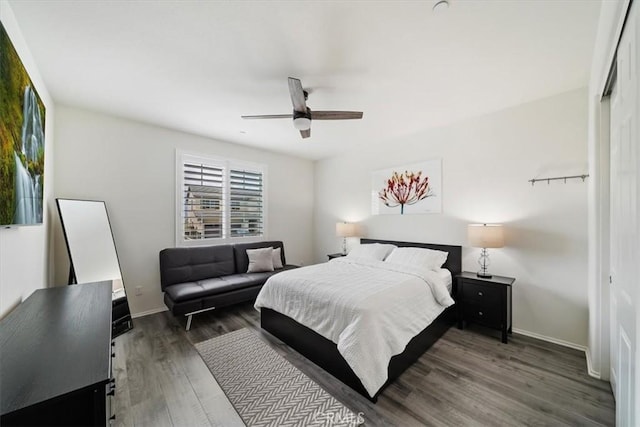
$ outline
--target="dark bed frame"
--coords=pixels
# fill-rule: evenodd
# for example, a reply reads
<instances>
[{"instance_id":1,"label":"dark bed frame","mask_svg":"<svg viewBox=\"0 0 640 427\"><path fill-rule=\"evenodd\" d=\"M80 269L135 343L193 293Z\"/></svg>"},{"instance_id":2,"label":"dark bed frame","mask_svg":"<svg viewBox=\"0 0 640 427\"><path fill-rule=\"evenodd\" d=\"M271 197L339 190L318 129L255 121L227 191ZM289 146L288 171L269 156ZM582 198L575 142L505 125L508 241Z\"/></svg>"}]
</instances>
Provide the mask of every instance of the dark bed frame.
<instances>
[{"instance_id":1,"label":"dark bed frame","mask_svg":"<svg viewBox=\"0 0 640 427\"><path fill-rule=\"evenodd\" d=\"M435 319L432 323L409 342L403 352L392 357L389 364L387 381L374 396L370 397L359 379L338 351L336 344L290 318L276 311L265 308L261 308L261 327L285 343L356 391L375 403L378 397L385 388L398 377L444 334L455 321L455 307L448 308ZM453 277L452 295L455 296L456 289L455 276L461 272L461 246L456 246L367 239L361 239L361 244L376 243L382 243L393 244L399 247L417 247L445 251L449 253L447 260L442 267L449 269Z\"/></svg>"}]
</instances>

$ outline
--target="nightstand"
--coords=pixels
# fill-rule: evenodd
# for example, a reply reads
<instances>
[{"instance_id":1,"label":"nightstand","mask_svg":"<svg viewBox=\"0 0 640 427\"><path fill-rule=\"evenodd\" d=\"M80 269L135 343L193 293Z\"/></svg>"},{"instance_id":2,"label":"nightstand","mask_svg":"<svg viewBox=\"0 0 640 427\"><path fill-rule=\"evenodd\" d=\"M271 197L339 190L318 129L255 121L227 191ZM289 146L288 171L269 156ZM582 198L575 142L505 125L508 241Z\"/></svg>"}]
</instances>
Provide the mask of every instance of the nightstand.
<instances>
[{"instance_id":1,"label":"nightstand","mask_svg":"<svg viewBox=\"0 0 640 427\"><path fill-rule=\"evenodd\" d=\"M465 322L473 322L502 331L502 342L507 344L507 333L511 333L512 327L512 285L515 281L515 278L506 277L494 275L490 278L478 277L476 273L464 272L456 276L457 282L458 328L462 330Z\"/></svg>"},{"instance_id":2,"label":"nightstand","mask_svg":"<svg viewBox=\"0 0 640 427\"><path fill-rule=\"evenodd\" d=\"M336 258L342 257L347 255L346 254L340 253L334 253L332 254L328 254L327 256L329 260Z\"/></svg>"}]
</instances>

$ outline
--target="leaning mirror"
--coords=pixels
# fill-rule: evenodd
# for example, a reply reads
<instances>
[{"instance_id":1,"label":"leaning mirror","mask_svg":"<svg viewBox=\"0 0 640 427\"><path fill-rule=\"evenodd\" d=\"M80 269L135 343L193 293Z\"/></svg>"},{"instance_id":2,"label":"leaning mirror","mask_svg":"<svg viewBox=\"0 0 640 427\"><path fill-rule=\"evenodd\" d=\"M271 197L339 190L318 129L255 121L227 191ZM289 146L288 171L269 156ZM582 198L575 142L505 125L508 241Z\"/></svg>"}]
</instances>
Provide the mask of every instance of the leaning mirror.
<instances>
[{"instance_id":1,"label":"leaning mirror","mask_svg":"<svg viewBox=\"0 0 640 427\"><path fill-rule=\"evenodd\" d=\"M69 284L75 283L79 284L106 281L110 281L112 285L112 324L114 337L129 330L133 327L128 303L115 244L105 202L101 201L62 199L58 198L56 201L70 260Z\"/></svg>"}]
</instances>

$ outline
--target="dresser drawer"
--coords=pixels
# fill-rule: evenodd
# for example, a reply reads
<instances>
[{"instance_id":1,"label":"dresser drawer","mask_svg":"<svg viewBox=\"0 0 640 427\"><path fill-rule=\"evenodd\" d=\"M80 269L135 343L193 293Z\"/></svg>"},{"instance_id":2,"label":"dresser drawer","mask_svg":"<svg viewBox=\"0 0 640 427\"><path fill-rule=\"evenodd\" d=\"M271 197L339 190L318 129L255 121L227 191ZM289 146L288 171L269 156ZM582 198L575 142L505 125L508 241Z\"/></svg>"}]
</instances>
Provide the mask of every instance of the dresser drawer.
<instances>
[{"instance_id":1,"label":"dresser drawer","mask_svg":"<svg viewBox=\"0 0 640 427\"><path fill-rule=\"evenodd\" d=\"M474 322L482 323L488 326L499 327L501 324L501 319L499 307L495 307L469 300L465 300L464 305L464 317L468 320Z\"/></svg>"},{"instance_id":2,"label":"dresser drawer","mask_svg":"<svg viewBox=\"0 0 640 427\"><path fill-rule=\"evenodd\" d=\"M463 281L462 291L462 295L465 301L473 300L479 303L485 303L491 305L496 305L500 303L501 294L502 290L494 286L475 283L468 281Z\"/></svg>"}]
</instances>

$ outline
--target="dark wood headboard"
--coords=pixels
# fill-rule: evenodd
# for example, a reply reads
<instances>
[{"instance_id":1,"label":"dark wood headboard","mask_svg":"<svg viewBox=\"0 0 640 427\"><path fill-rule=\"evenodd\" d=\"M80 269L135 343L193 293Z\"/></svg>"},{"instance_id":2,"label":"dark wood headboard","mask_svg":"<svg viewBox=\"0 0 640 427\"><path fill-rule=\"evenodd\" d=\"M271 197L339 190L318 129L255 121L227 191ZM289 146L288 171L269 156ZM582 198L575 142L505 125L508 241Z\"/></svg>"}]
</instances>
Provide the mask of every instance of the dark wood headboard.
<instances>
[{"instance_id":1,"label":"dark wood headboard","mask_svg":"<svg viewBox=\"0 0 640 427\"><path fill-rule=\"evenodd\" d=\"M443 245L438 244L422 243L411 242L393 241L363 238L359 240L363 244L379 243L388 244L392 244L399 247L413 247L424 248L448 252L448 257L443 267L449 270L454 278L456 275L461 273L462 269L462 263L461 246Z\"/></svg>"}]
</instances>

